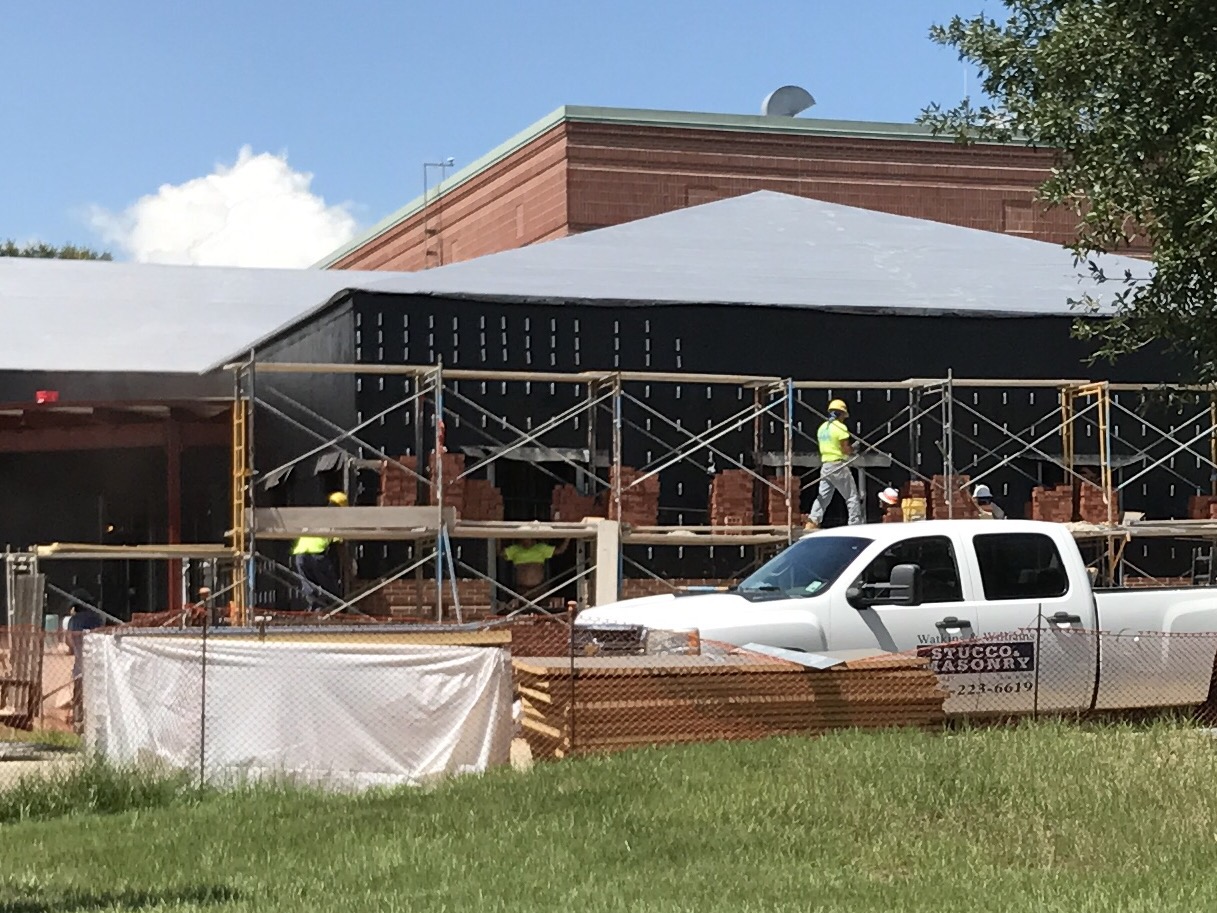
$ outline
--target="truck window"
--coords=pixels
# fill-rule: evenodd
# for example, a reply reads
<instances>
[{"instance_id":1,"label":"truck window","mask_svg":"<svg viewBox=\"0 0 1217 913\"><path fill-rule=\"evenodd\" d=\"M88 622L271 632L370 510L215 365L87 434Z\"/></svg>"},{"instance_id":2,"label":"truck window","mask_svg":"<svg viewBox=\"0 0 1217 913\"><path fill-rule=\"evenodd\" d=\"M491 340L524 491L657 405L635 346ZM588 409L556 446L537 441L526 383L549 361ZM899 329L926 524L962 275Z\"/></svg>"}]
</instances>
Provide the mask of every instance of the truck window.
<instances>
[{"instance_id":1,"label":"truck window","mask_svg":"<svg viewBox=\"0 0 1217 913\"><path fill-rule=\"evenodd\" d=\"M889 583L892 568L901 564L915 564L921 567L923 582L923 603L955 602L963 600L958 567L953 546L949 538L941 536L911 538L894 544L876 557L862 574L861 582L865 584Z\"/></svg>"},{"instance_id":2,"label":"truck window","mask_svg":"<svg viewBox=\"0 0 1217 913\"><path fill-rule=\"evenodd\" d=\"M1065 595L1069 588L1068 577L1058 550L1050 537L1038 533L978 534L973 541L986 599L993 601L1004 600L1054 598Z\"/></svg>"},{"instance_id":3,"label":"truck window","mask_svg":"<svg viewBox=\"0 0 1217 913\"><path fill-rule=\"evenodd\" d=\"M873 541L860 537L817 534L801 539L772 559L739 584L737 589L742 593L782 593L791 598L813 596L827 589Z\"/></svg>"}]
</instances>

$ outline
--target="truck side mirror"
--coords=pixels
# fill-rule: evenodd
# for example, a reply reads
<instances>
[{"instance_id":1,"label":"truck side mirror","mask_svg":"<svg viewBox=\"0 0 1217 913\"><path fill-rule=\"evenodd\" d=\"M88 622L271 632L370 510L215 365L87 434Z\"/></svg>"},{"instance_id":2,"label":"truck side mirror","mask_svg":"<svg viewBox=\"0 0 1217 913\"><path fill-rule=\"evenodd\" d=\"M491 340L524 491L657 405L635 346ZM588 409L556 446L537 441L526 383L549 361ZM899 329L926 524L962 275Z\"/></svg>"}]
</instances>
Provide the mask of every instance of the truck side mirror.
<instances>
[{"instance_id":1,"label":"truck side mirror","mask_svg":"<svg viewBox=\"0 0 1217 913\"><path fill-rule=\"evenodd\" d=\"M921 605L922 600L922 570L920 566L915 564L902 564L893 568L889 582L891 602L896 605L911 606Z\"/></svg>"},{"instance_id":2,"label":"truck side mirror","mask_svg":"<svg viewBox=\"0 0 1217 913\"><path fill-rule=\"evenodd\" d=\"M919 565L911 564L902 564L892 569L888 583L872 584L855 584L846 590L846 600L854 609L864 610L876 605L909 606L921 605L922 598L922 571Z\"/></svg>"}]
</instances>

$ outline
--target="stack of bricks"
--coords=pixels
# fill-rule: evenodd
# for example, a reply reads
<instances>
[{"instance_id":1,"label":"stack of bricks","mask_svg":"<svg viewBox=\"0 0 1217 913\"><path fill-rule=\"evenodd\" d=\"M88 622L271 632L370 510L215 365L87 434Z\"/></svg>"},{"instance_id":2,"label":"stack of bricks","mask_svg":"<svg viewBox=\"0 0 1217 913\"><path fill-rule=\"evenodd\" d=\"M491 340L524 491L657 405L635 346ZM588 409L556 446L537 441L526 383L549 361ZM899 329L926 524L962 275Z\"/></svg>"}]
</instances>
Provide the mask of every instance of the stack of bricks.
<instances>
[{"instance_id":1,"label":"stack of bricks","mask_svg":"<svg viewBox=\"0 0 1217 913\"><path fill-rule=\"evenodd\" d=\"M806 518L800 511L800 494L798 478L782 475L771 480L777 488L766 486L767 496L767 522L770 526L786 527L789 521L795 527L802 526ZM788 516L787 493L791 495L792 516Z\"/></svg>"},{"instance_id":2,"label":"stack of bricks","mask_svg":"<svg viewBox=\"0 0 1217 913\"><path fill-rule=\"evenodd\" d=\"M470 479L465 482L463 499L460 514L463 519L474 521L502 521L504 516L504 502L501 493L490 481L482 479Z\"/></svg>"},{"instance_id":3,"label":"stack of bricks","mask_svg":"<svg viewBox=\"0 0 1217 913\"><path fill-rule=\"evenodd\" d=\"M460 477L465 470L465 458L463 454L447 452L442 455L442 506L456 508L458 516L462 515L467 480ZM436 483L437 467L436 454L432 451L429 461L431 484L431 503L436 503Z\"/></svg>"},{"instance_id":4,"label":"stack of bricks","mask_svg":"<svg viewBox=\"0 0 1217 913\"><path fill-rule=\"evenodd\" d=\"M1125 588L1179 587L1184 586L1190 586L1194 583L1190 577L1126 577L1122 583Z\"/></svg>"},{"instance_id":5,"label":"stack of bricks","mask_svg":"<svg viewBox=\"0 0 1217 913\"><path fill-rule=\"evenodd\" d=\"M1188 507L1188 519L1212 519L1217 518L1217 496L1209 495L1195 495L1189 498Z\"/></svg>"},{"instance_id":6,"label":"stack of bricks","mask_svg":"<svg viewBox=\"0 0 1217 913\"><path fill-rule=\"evenodd\" d=\"M374 615L433 622L435 618L436 594L436 582L432 577L421 581L421 604L419 583L414 578L403 578L389 583L359 603L360 609ZM466 619L486 617L491 613L491 586L489 582L481 579L457 579L457 591L461 603L462 617ZM443 604L447 612L452 610L451 580L445 579L443 583Z\"/></svg>"},{"instance_id":7,"label":"stack of bricks","mask_svg":"<svg viewBox=\"0 0 1217 913\"><path fill-rule=\"evenodd\" d=\"M389 507L411 507L417 505L417 480L415 476L384 460L381 465L380 476L380 488L378 496L378 506ZM417 471L418 462L415 456L405 455L398 457L398 462L414 471Z\"/></svg>"},{"instance_id":8,"label":"stack of bricks","mask_svg":"<svg viewBox=\"0 0 1217 913\"><path fill-rule=\"evenodd\" d=\"M594 496L581 494L576 486L569 484L556 485L552 493L550 519L555 522L579 522L588 517L603 516L603 512Z\"/></svg>"},{"instance_id":9,"label":"stack of bricks","mask_svg":"<svg viewBox=\"0 0 1217 913\"><path fill-rule=\"evenodd\" d=\"M899 505L886 507L882 519L882 523L897 523L904 522L904 515L903 508Z\"/></svg>"},{"instance_id":10,"label":"stack of bricks","mask_svg":"<svg viewBox=\"0 0 1217 913\"><path fill-rule=\"evenodd\" d=\"M1040 487L1033 488L1030 510L1031 519L1052 522L1068 523L1073 521L1073 502L1074 490L1072 485L1062 485L1050 488Z\"/></svg>"},{"instance_id":11,"label":"stack of bricks","mask_svg":"<svg viewBox=\"0 0 1217 913\"><path fill-rule=\"evenodd\" d=\"M1079 516L1082 522L1098 525L1106 524L1108 520L1108 508L1105 502L1102 488L1091 484L1083 484L1079 491ZM1119 503L1118 494L1112 492L1115 500L1112 519L1119 520Z\"/></svg>"},{"instance_id":12,"label":"stack of bricks","mask_svg":"<svg viewBox=\"0 0 1217 913\"><path fill-rule=\"evenodd\" d=\"M680 578L663 580L646 577L642 578L626 578L621 581L622 598L626 599L671 593L674 588L678 589L688 587L726 587L734 585L737 581L732 580L710 579Z\"/></svg>"},{"instance_id":13,"label":"stack of bricks","mask_svg":"<svg viewBox=\"0 0 1217 913\"><path fill-rule=\"evenodd\" d=\"M971 488L970 477L966 475L956 475L951 477L950 503L948 507L947 478L941 475L936 475L931 479L929 509L930 519L974 519L979 516L979 512L971 496Z\"/></svg>"},{"instance_id":14,"label":"stack of bricks","mask_svg":"<svg viewBox=\"0 0 1217 913\"><path fill-rule=\"evenodd\" d=\"M928 499L928 487L926 482L922 481L911 481L906 483L901 487L900 492L902 498L915 498Z\"/></svg>"},{"instance_id":15,"label":"stack of bricks","mask_svg":"<svg viewBox=\"0 0 1217 913\"><path fill-rule=\"evenodd\" d=\"M710 486L710 525L715 526L752 526L754 515L754 477L745 470L725 470L714 476ZM782 514L786 513L783 500Z\"/></svg>"},{"instance_id":16,"label":"stack of bricks","mask_svg":"<svg viewBox=\"0 0 1217 913\"><path fill-rule=\"evenodd\" d=\"M644 474L635 468L622 465L619 472L617 467L613 467L610 474L611 481L614 486L619 484L621 489L621 517L615 516L616 508L610 491L605 494L605 503L608 517L632 526L658 526L659 504L659 480L657 475L653 475L640 482L632 484Z\"/></svg>"}]
</instances>

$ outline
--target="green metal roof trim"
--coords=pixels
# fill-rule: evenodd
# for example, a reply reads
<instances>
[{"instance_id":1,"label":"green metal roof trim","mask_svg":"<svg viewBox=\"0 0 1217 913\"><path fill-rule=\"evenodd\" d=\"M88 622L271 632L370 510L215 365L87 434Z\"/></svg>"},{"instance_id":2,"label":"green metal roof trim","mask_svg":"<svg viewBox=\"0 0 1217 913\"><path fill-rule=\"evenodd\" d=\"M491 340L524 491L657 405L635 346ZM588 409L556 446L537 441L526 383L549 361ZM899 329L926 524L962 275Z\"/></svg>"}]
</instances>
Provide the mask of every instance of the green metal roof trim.
<instances>
[{"instance_id":1,"label":"green metal roof trim","mask_svg":"<svg viewBox=\"0 0 1217 913\"><path fill-rule=\"evenodd\" d=\"M739 115L583 106L563 106L523 130L441 182L426 198L433 203L562 123L612 124L789 135L828 136L870 139L909 140L946 143L954 143L953 137L935 136L922 125L875 122L795 118L757 115ZM314 268L329 268L349 254L379 237L423 209L424 197L420 195L370 228L355 239L314 264Z\"/></svg>"}]
</instances>

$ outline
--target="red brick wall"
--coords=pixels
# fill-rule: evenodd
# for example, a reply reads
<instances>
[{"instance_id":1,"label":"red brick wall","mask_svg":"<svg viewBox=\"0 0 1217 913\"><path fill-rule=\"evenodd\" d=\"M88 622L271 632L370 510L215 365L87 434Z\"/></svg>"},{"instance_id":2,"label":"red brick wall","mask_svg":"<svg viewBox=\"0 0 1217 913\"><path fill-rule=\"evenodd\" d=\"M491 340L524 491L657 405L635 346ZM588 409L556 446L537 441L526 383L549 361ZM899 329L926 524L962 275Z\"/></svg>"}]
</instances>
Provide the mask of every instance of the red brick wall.
<instances>
[{"instance_id":1,"label":"red brick wall","mask_svg":"<svg viewBox=\"0 0 1217 913\"><path fill-rule=\"evenodd\" d=\"M562 236L568 233L566 125L559 125L431 204L426 219L421 211L338 261L333 268L369 270L417 270L441 265L438 250L443 245L443 263L451 263ZM424 226L432 233L424 237Z\"/></svg>"},{"instance_id":2,"label":"red brick wall","mask_svg":"<svg viewBox=\"0 0 1217 913\"><path fill-rule=\"evenodd\" d=\"M1063 244L1071 238L1077 219L1065 211L1042 213L1032 205L1033 191L1047 176L1052 154L1023 148L986 145L969 147L934 141L774 134L577 123L569 127L570 228L577 231L634 220L706 201L762 190L772 190L831 202L993 231L1004 231Z\"/></svg>"},{"instance_id":3,"label":"red brick wall","mask_svg":"<svg viewBox=\"0 0 1217 913\"><path fill-rule=\"evenodd\" d=\"M676 578L666 581L649 578L627 578L621 582L622 598L627 599L655 595L660 595L673 592L674 588L691 587L715 587L731 585L737 581L710 579L684 578Z\"/></svg>"},{"instance_id":4,"label":"red brick wall","mask_svg":"<svg viewBox=\"0 0 1217 913\"><path fill-rule=\"evenodd\" d=\"M846 205L1062 243L1071 240L1077 219L1065 209L1044 213L1033 202L1033 191L1047 177L1051 152L993 145L966 146L928 140L803 135L576 122L554 127L430 206L429 226L434 233L426 242L421 212L338 261L336 268L415 270L440 264L436 250L442 241L445 264L759 190L773 190Z\"/></svg>"},{"instance_id":5,"label":"red brick wall","mask_svg":"<svg viewBox=\"0 0 1217 913\"><path fill-rule=\"evenodd\" d=\"M412 578L392 581L381 589L360 602L360 608L371 614L421 618L433 620L436 601L435 579L422 580L422 601L420 606L418 583ZM461 602L463 615L468 618L484 616L489 613L491 585L488 581L477 579L457 579L457 589ZM446 578L443 582L443 603L446 608L452 606L451 581Z\"/></svg>"}]
</instances>

